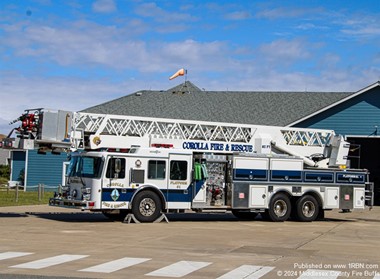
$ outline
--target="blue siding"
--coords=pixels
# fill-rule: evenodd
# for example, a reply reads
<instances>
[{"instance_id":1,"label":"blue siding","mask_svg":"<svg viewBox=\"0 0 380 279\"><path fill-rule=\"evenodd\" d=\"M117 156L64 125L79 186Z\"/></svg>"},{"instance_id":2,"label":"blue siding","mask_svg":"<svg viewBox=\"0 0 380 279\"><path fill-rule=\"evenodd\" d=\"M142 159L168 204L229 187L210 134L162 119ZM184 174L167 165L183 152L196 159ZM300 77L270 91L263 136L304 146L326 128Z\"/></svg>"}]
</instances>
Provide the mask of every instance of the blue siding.
<instances>
[{"instance_id":1,"label":"blue siding","mask_svg":"<svg viewBox=\"0 0 380 279\"><path fill-rule=\"evenodd\" d=\"M59 155L54 155L50 153L46 153L46 155L38 154L36 150L28 150L28 165L27 182L27 186L36 186L41 183L48 186L56 186L62 183L62 178L63 162L67 161L67 153L62 153Z\"/></svg>"},{"instance_id":2,"label":"blue siding","mask_svg":"<svg viewBox=\"0 0 380 279\"><path fill-rule=\"evenodd\" d=\"M12 153L11 170L12 168L11 177L10 179L13 181L20 181L20 176L25 170L25 164L26 152L24 151L11 151Z\"/></svg>"},{"instance_id":3,"label":"blue siding","mask_svg":"<svg viewBox=\"0 0 380 279\"><path fill-rule=\"evenodd\" d=\"M375 130L375 126L379 126L380 130L380 87L376 87L354 98L332 108L295 125L297 127L305 127L321 129L333 129L337 134L348 135L371 135ZM380 131L379 129L378 135L380 135Z\"/></svg>"}]
</instances>

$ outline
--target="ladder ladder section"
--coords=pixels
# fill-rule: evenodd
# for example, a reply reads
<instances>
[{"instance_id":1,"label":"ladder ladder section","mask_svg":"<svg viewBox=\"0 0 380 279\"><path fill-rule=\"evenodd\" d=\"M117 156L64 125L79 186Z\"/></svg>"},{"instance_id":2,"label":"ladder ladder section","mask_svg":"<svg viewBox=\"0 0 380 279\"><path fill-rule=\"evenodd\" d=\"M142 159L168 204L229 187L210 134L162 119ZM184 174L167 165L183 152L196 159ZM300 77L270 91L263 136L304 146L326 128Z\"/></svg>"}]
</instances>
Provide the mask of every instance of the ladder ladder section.
<instances>
[{"instance_id":1,"label":"ladder ladder section","mask_svg":"<svg viewBox=\"0 0 380 279\"><path fill-rule=\"evenodd\" d=\"M329 131L323 130L324 131L319 130L291 129L281 129L282 133L287 145L308 146L317 146L324 147L329 144L330 144L331 140L334 135L333 131Z\"/></svg>"},{"instance_id":2,"label":"ladder ladder section","mask_svg":"<svg viewBox=\"0 0 380 279\"><path fill-rule=\"evenodd\" d=\"M74 114L71 136L72 143L77 149L83 143L84 135L93 135L97 136L104 135L119 137L155 138L187 140L196 140L210 142L241 143L253 143L256 138L266 136L270 141L278 146L285 146L306 147L313 147L319 150L329 144L334 134L333 130L323 130L255 125L198 121L189 120L171 119L118 115L96 114L79 112Z\"/></svg>"},{"instance_id":3,"label":"ladder ladder section","mask_svg":"<svg viewBox=\"0 0 380 279\"><path fill-rule=\"evenodd\" d=\"M111 135L117 137L123 137L127 136L140 138L147 137L169 139L192 140L208 141L227 142L250 143L257 128L249 125L208 122L191 121L187 120L167 119L118 115L109 115L86 113L76 113L73 118L72 133L72 140L74 144L77 140L85 135Z\"/></svg>"}]
</instances>

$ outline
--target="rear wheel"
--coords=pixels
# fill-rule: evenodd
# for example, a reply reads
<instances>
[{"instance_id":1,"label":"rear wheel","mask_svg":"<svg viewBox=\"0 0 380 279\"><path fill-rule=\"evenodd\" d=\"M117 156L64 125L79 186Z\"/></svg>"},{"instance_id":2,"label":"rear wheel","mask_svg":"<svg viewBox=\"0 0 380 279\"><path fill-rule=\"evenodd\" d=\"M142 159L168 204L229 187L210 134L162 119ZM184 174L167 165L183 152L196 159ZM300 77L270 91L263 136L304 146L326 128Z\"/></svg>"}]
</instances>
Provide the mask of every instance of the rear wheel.
<instances>
[{"instance_id":1,"label":"rear wheel","mask_svg":"<svg viewBox=\"0 0 380 279\"><path fill-rule=\"evenodd\" d=\"M281 222L285 221L289 218L291 211L291 204L289 199L288 196L282 193L278 193L280 194L277 194L271 199L268 211L267 210L267 215L269 219L275 222Z\"/></svg>"},{"instance_id":2,"label":"rear wheel","mask_svg":"<svg viewBox=\"0 0 380 279\"><path fill-rule=\"evenodd\" d=\"M310 222L316 220L319 214L319 205L317 201L314 197L309 195L305 195L297 200L296 204L296 208L297 218L299 221L306 222Z\"/></svg>"},{"instance_id":3,"label":"rear wheel","mask_svg":"<svg viewBox=\"0 0 380 279\"><path fill-rule=\"evenodd\" d=\"M133 200L132 208L132 212L138 221L143 222L152 222L156 220L160 215L162 207L161 201L157 194L151 191L142 191L135 196Z\"/></svg>"}]
</instances>

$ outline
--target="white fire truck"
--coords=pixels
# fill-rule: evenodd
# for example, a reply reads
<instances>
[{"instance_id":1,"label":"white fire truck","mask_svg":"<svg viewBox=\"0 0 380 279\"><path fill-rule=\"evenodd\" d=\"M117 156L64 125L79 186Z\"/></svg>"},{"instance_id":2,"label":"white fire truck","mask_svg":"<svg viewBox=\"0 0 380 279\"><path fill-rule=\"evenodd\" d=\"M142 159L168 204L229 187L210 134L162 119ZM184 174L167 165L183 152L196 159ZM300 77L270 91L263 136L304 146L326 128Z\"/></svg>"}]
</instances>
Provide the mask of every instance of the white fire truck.
<instances>
[{"instance_id":1,"label":"white fire truck","mask_svg":"<svg viewBox=\"0 0 380 279\"><path fill-rule=\"evenodd\" d=\"M51 112L40 109L33 113L27 111L18 130L20 146L56 152L71 149L66 186L50 200L50 205L79 207L83 210L100 211L110 218L123 219L128 216L139 222L152 222L163 216L163 212L192 210L197 211L230 211L239 218L253 218L259 213L273 221L283 221L292 218L302 221L311 221L323 216L324 210L339 209L346 211L364 208L372 202L372 193L367 170L350 169L346 167L349 144L331 130L324 130L225 123L98 114L80 112L76 113L60 111ZM55 134L51 135L50 126L54 128Z\"/></svg>"}]
</instances>

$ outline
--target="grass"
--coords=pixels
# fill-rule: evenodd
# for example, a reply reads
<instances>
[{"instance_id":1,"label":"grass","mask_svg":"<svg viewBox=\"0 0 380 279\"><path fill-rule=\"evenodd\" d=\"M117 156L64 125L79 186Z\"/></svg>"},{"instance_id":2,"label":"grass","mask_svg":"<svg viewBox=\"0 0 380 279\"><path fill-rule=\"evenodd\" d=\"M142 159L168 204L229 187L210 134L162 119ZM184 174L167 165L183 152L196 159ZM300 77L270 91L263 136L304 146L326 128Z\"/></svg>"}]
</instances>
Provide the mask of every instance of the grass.
<instances>
[{"instance_id":1,"label":"grass","mask_svg":"<svg viewBox=\"0 0 380 279\"><path fill-rule=\"evenodd\" d=\"M51 192L45 192L41 198L40 200L38 196L38 191L25 192L21 189L19 189L18 194L18 199L16 202L16 190L14 189L10 189L9 191L5 188L0 188L0 207L11 206L34 205L44 204L48 204L49 200L53 195L53 193Z\"/></svg>"}]
</instances>

